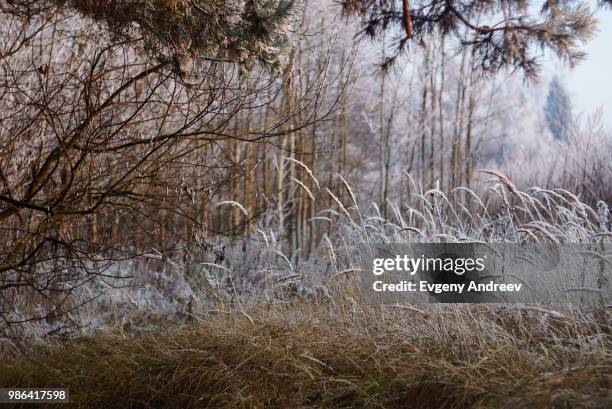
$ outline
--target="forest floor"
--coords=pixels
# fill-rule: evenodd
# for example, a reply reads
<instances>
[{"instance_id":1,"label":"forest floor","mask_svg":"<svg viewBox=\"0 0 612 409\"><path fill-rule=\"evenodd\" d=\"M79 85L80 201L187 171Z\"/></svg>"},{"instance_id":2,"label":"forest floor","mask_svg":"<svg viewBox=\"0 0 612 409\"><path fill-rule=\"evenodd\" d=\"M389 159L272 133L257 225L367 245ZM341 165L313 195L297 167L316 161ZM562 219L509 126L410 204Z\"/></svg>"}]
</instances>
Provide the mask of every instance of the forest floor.
<instances>
[{"instance_id":1,"label":"forest floor","mask_svg":"<svg viewBox=\"0 0 612 409\"><path fill-rule=\"evenodd\" d=\"M348 296L333 301L308 303L299 301L278 305L241 306L238 310L212 310L179 327L166 323L167 328L100 331L90 337L64 341L41 347L23 357L16 357L0 362L0 385L7 387L68 387L73 407L92 408L454 408L480 407L503 408L573 407L612 408L612 338L610 332L611 310L569 308L554 311L536 307L489 305L372 306Z\"/></svg>"}]
</instances>

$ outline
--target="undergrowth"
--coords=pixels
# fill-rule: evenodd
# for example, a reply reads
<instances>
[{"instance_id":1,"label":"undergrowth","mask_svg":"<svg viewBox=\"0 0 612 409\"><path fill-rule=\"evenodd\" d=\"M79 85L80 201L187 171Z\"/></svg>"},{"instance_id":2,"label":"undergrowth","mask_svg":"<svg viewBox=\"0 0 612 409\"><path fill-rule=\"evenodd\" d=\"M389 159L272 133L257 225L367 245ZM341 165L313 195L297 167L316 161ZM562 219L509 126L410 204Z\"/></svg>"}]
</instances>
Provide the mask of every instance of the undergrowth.
<instances>
[{"instance_id":1,"label":"undergrowth","mask_svg":"<svg viewBox=\"0 0 612 409\"><path fill-rule=\"evenodd\" d=\"M589 308L568 307L552 310L539 306L513 305L373 305L365 300L356 279L351 249L354 244L415 242L564 243L610 243L609 210L603 201L594 209L567 191L538 189L522 192L502 175L493 172L494 182L481 194L462 187L446 195L438 190L424 191L413 184L413 197L402 206L391 203L388 218L374 205L368 210L359 207L359 199L345 182L349 201L333 196L337 206L314 217L312 223L329 223L329 230L307 259L283 246L273 221L257 225L257 240L223 245L223 256L214 260L167 259L162 270L146 270L147 264L115 267L144 272L137 287L114 289L99 297L95 287L82 288L82 297L96 299L79 310L49 322L40 321L9 327L0 339L0 384L4 387L69 387L73 407L88 408L449 408L485 407L496 408L573 407L606 408L612 406L612 347L609 306Z\"/></svg>"},{"instance_id":2,"label":"undergrowth","mask_svg":"<svg viewBox=\"0 0 612 409\"><path fill-rule=\"evenodd\" d=\"M230 312L212 311L187 328L150 333L100 332L93 337L77 339L29 356L0 363L0 384L6 387L70 387L72 406L86 408L291 408L439 408L489 407L500 408L568 407L607 408L612 404L612 356L607 312L603 310L571 310L561 313L519 307L434 305L427 308L370 306L351 297L332 303L262 306Z\"/></svg>"}]
</instances>

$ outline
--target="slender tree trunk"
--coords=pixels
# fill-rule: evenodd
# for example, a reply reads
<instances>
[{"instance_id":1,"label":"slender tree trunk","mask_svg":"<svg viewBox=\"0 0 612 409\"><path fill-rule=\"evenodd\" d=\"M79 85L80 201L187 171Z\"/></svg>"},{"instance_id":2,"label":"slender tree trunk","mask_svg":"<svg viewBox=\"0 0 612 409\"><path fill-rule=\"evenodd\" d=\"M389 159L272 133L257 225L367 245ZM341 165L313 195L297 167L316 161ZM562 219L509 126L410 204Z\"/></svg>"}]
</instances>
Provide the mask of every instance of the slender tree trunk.
<instances>
[{"instance_id":1,"label":"slender tree trunk","mask_svg":"<svg viewBox=\"0 0 612 409\"><path fill-rule=\"evenodd\" d=\"M255 211L253 192L253 184L255 162L253 148L251 143L247 142L245 146L246 175L244 182L244 189L243 193L244 201L244 205L248 213L247 220L247 234L251 234L253 229L252 222ZM249 116L246 126L245 135L246 138L251 132L251 116Z\"/></svg>"},{"instance_id":2,"label":"slender tree trunk","mask_svg":"<svg viewBox=\"0 0 612 409\"><path fill-rule=\"evenodd\" d=\"M282 136L281 149L277 158L278 173L277 178L277 209L279 228L279 232L283 233L286 226L289 230L288 237L291 242L291 228L290 223L285 226L284 206L286 205L284 198L285 193L283 187L285 176L285 162L283 158L292 143L294 136L292 132L288 139L286 136ZM285 70L283 74L283 86L282 91L285 110L285 117L287 122L283 125L285 130L291 129L292 124L289 117L293 109L293 86L292 75L294 56L293 51L289 60L290 62ZM292 248L292 242L289 247Z\"/></svg>"},{"instance_id":3,"label":"slender tree trunk","mask_svg":"<svg viewBox=\"0 0 612 409\"><path fill-rule=\"evenodd\" d=\"M436 80L438 67L437 66L435 56L435 50L433 50L434 56L431 60L432 62L432 66L430 72L431 105L431 111L430 122L431 126L430 139L430 147L429 170L430 175L429 186L430 189L435 187L435 149L436 125L437 125L436 118L437 90Z\"/></svg>"},{"instance_id":4,"label":"slender tree trunk","mask_svg":"<svg viewBox=\"0 0 612 409\"><path fill-rule=\"evenodd\" d=\"M445 36L442 36L441 43L441 74L439 98L438 102L439 114L440 139L439 156L440 189L444 191L445 181L445 145L444 122L444 112L443 97L445 93L445 60L446 56L445 51Z\"/></svg>"},{"instance_id":5,"label":"slender tree trunk","mask_svg":"<svg viewBox=\"0 0 612 409\"><path fill-rule=\"evenodd\" d=\"M461 65L459 75L457 82L457 96L455 114L455 123L453 135L453 144L451 156L451 163L452 181L451 188L454 188L460 185L461 167L459 162L461 157L461 146L460 142L463 131L463 126L465 106L465 97L466 93L465 74L466 53L465 50L462 54Z\"/></svg>"},{"instance_id":6,"label":"slender tree trunk","mask_svg":"<svg viewBox=\"0 0 612 409\"><path fill-rule=\"evenodd\" d=\"M473 124L475 107L476 103L475 98L474 79L474 75L472 73L470 83L470 93L468 107L468 119L466 137L466 143L465 147L466 153L465 178L465 185L469 188L471 187L471 183L474 157L473 149L472 144L473 146L472 138L473 140Z\"/></svg>"},{"instance_id":7,"label":"slender tree trunk","mask_svg":"<svg viewBox=\"0 0 612 409\"><path fill-rule=\"evenodd\" d=\"M379 127L380 125L379 144L380 176L380 184L379 201L383 216L386 220L387 215L386 192L386 176L385 172L386 152L386 140L385 117L385 89L386 73L382 71L380 84L379 105ZM384 63L385 57L385 39L383 35L382 52L382 60Z\"/></svg>"},{"instance_id":8,"label":"slender tree trunk","mask_svg":"<svg viewBox=\"0 0 612 409\"><path fill-rule=\"evenodd\" d=\"M420 116L421 143L420 144L420 166L418 167L419 179L424 187L427 183L427 175L425 171L426 167L425 166L426 161L425 157L426 155L426 138L427 132L425 126L427 113L426 109L428 93L428 89L425 80L423 83L422 97L421 95L422 102Z\"/></svg>"}]
</instances>

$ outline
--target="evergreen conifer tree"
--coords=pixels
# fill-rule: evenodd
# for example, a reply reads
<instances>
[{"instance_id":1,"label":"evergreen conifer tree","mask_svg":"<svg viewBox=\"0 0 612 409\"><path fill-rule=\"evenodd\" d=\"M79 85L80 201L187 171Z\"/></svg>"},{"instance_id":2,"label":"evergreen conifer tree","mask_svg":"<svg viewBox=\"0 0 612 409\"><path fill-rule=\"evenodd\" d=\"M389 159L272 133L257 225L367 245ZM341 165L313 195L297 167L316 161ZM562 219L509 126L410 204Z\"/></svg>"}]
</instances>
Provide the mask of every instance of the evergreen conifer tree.
<instances>
[{"instance_id":1,"label":"evergreen conifer tree","mask_svg":"<svg viewBox=\"0 0 612 409\"><path fill-rule=\"evenodd\" d=\"M591 37L597 24L588 1L575 0L418 0L340 0L345 14L359 18L362 25L362 34L371 37L380 37L385 30L397 34L394 51L383 64L383 68L387 68L405 51L412 45L426 42L430 33L435 32L455 38L460 48L471 48L474 53L477 68L485 72L494 72L502 68L522 71L528 78L538 75L538 57L542 49L550 49L560 58L572 66L584 58L582 43ZM598 4L612 6L612 0L601 0Z\"/></svg>"},{"instance_id":2,"label":"evergreen conifer tree","mask_svg":"<svg viewBox=\"0 0 612 409\"><path fill-rule=\"evenodd\" d=\"M544 110L548 126L555 139L566 142L569 140L573 126L573 117L571 100L565 88L559 78L555 76L549 86L549 90Z\"/></svg>"}]
</instances>

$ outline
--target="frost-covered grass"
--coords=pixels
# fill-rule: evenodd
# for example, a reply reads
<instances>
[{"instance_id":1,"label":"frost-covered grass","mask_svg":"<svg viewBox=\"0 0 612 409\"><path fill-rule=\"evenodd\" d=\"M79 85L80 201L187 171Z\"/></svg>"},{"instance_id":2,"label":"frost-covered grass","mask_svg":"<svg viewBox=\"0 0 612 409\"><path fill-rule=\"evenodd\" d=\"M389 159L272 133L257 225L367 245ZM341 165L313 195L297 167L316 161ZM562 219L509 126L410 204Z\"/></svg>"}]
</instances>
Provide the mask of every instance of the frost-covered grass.
<instances>
[{"instance_id":1,"label":"frost-covered grass","mask_svg":"<svg viewBox=\"0 0 612 409\"><path fill-rule=\"evenodd\" d=\"M349 202L333 197L337 206L310 220L330 226L309 257L288 250L273 222L259 223L252 239L241 242L218 241L223 253L206 260L184 257L117 264L116 271L138 271L133 287L109 289L104 286L82 288L76 297L96 299L82 308L54 321L42 321L8 329L0 346L6 360L0 364L1 386L68 386L78 407L248 407L398 407L487 407L611 407L612 347L609 307L551 309L540 306L508 305L373 305L365 299L354 275L353 245L367 243L436 242L498 242L610 243L612 236L603 202L593 209L568 191L533 188L523 192L495 171L491 183L476 192L462 187L447 194L437 190L424 191L414 184L411 198L402 203L388 203L387 219L376 205L364 206L345 180Z\"/></svg>"},{"instance_id":2,"label":"frost-covered grass","mask_svg":"<svg viewBox=\"0 0 612 409\"><path fill-rule=\"evenodd\" d=\"M503 408L575 407L608 408L612 403L612 360L608 316L604 310L555 313L542 309L513 306L432 306L427 309L368 306L345 293L330 301L314 303L295 302L287 305L248 306L224 311L209 311L183 330L127 333L120 331L102 332L93 337L71 341L31 355L0 363L0 384L6 387L45 386L68 386L76 408L204 408L387 408L480 407Z\"/></svg>"},{"instance_id":3,"label":"frost-covered grass","mask_svg":"<svg viewBox=\"0 0 612 409\"><path fill-rule=\"evenodd\" d=\"M478 192L461 186L446 194L438 190L424 190L410 179L411 196L401 201L388 202L386 219L378 205L359 198L345 179L340 180L347 193L344 203L337 195L332 196L336 207L321 212L309 222L322 225L324 233L307 257L301 249L289 250L274 218L275 212L261 220L248 239L237 241L219 238L206 258L198 257L200 250L197 246L185 246L184 252L166 258L163 262L154 257L117 263L107 271L107 275L134 276L131 282L106 279L78 289L74 295L73 305L89 301L85 306L57 319L33 322L23 326L3 329L4 337L0 338L0 351L16 351L14 343L38 337L86 335L97 328L156 326L165 321L185 322L212 308L221 310L237 305L286 303L298 299L310 301L330 297L330 283L337 277L351 274L359 263L353 259L355 245L366 243L467 242L510 243L537 242L578 243L610 243L612 239L607 205L601 201L595 208L581 202L577 196L565 190L532 188L522 192L509 180L497 172L486 171L481 173L493 178L480 185ZM109 283L122 288L110 288Z\"/></svg>"}]
</instances>

